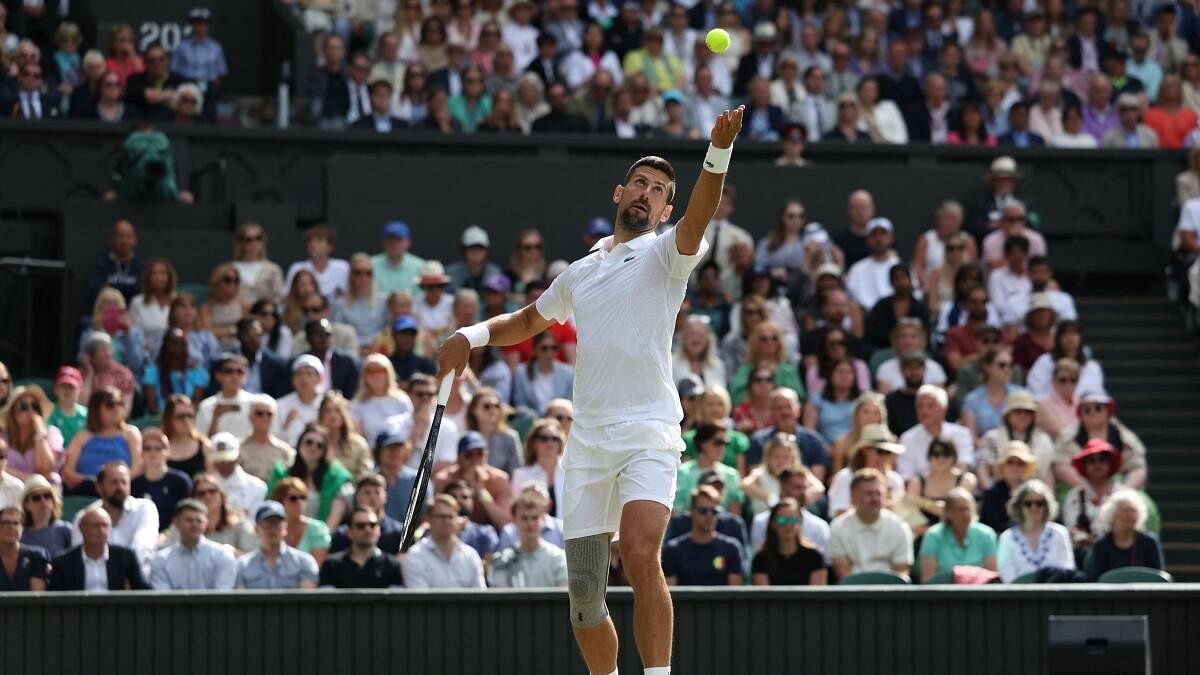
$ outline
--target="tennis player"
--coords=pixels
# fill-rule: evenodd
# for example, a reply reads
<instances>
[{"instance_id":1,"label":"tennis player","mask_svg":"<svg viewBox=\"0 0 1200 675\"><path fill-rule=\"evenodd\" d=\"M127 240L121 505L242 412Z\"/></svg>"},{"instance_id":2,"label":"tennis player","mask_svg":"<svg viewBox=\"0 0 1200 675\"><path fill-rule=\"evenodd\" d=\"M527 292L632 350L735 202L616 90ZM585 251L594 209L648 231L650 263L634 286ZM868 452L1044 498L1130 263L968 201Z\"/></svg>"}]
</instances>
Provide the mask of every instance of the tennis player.
<instances>
[{"instance_id":1,"label":"tennis player","mask_svg":"<svg viewBox=\"0 0 1200 675\"><path fill-rule=\"evenodd\" d=\"M456 331L438 351L439 379L452 371L461 375L471 348L514 345L573 316L578 335L574 391L575 416L564 457L565 481L561 492L572 628L592 675L617 674L618 637L605 604L611 536L619 532L620 555L635 596L634 632L645 675L669 675L673 630L673 608L661 566L660 549L674 499L677 464L683 447L680 426L682 411L673 381L670 348L675 320L685 294L687 279L709 248L703 234L718 205L735 138L741 127L744 107L721 113L712 128L711 144L683 216L660 236L656 226L670 220L677 173L667 160L652 155L637 160L613 192L616 214L614 234L599 241L589 254L571 264L532 305Z\"/></svg>"}]
</instances>

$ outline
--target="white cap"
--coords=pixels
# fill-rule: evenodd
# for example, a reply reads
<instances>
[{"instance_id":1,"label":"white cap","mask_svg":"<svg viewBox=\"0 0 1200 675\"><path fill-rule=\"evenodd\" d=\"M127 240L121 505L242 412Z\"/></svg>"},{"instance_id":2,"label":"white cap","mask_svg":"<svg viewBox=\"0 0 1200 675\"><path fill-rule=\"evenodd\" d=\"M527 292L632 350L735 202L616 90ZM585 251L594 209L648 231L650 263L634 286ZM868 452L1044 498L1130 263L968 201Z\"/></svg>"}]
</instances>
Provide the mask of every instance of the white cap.
<instances>
[{"instance_id":1,"label":"white cap","mask_svg":"<svg viewBox=\"0 0 1200 675\"><path fill-rule=\"evenodd\" d=\"M219 432L212 437L211 441L213 450L211 457L213 462L230 462L235 461L239 458L240 452L240 444L238 440L232 433L226 432Z\"/></svg>"},{"instance_id":2,"label":"white cap","mask_svg":"<svg viewBox=\"0 0 1200 675\"><path fill-rule=\"evenodd\" d=\"M892 222L887 217L878 217L868 220L866 229L868 233L876 229L883 229L890 233L894 233L894 227Z\"/></svg>"},{"instance_id":3,"label":"white cap","mask_svg":"<svg viewBox=\"0 0 1200 675\"><path fill-rule=\"evenodd\" d=\"M471 225L464 230L462 234L461 243L462 247L479 246L490 248L490 239L487 231L477 225Z\"/></svg>"},{"instance_id":4,"label":"white cap","mask_svg":"<svg viewBox=\"0 0 1200 675\"><path fill-rule=\"evenodd\" d=\"M315 356L310 354L303 354L295 359L292 364L291 369L294 374L301 368L307 367L315 370L318 375L324 377L325 369L322 361Z\"/></svg>"}]
</instances>

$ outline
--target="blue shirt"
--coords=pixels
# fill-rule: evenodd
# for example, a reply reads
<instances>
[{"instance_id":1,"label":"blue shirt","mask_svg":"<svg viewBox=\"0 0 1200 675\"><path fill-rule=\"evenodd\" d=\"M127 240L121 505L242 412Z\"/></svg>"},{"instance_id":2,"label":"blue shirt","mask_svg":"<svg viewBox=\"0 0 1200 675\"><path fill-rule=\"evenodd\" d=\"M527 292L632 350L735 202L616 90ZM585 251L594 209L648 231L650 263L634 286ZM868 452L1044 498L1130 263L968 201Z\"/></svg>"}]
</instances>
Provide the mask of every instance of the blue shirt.
<instances>
[{"instance_id":1,"label":"blue shirt","mask_svg":"<svg viewBox=\"0 0 1200 675\"><path fill-rule=\"evenodd\" d=\"M164 476L158 481L149 481L144 474L131 481L130 492L132 496L148 499L154 502L159 514L159 531L164 531L171 525L176 505L179 501L189 496L192 489L192 480L186 473L178 469L169 468Z\"/></svg>"},{"instance_id":2,"label":"blue shirt","mask_svg":"<svg viewBox=\"0 0 1200 675\"><path fill-rule=\"evenodd\" d=\"M722 586L729 585L728 574L743 574L741 551L737 541L718 532L714 534L714 539L706 544L697 544L691 538L689 533L675 538L668 542L662 553L662 565L664 574L669 577L675 577L679 586Z\"/></svg>"},{"instance_id":3,"label":"blue shirt","mask_svg":"<svg viewBox=\"0 0 1200 675\"><path fill-rule=\"evenodd\" d=\"M997 534L989 527L976 521L970 524L961 546L955 537L952 529L945 523L937 523L928 530L922 539L920 551L920 558L931 557L936 559L938 563L936 574L952 571L953 566L959 565L982 566L985 558L997 556Z\"/></svg>"},{"instance_id":4,"label":"blue shirt","mask_svg":"<svg viewBox=\"0 0 1200 675\"><path fill-rule=\"evenodd\" d=\"M150 584L154 590L228 590L233 589L237 574L237 566L231 548L212 541L202 536L192 550L179 543L159 551L152 562Z\"/></svg>"},{"instance_id":5,"label":"blue shirt","mask_svg":"<svg viewBox=\"0 0 1200 675\"><path fill-rule=\"evenodd\" d=\"M975 418L976 435L981 437L987 432L997 427L1001 424L1004 405L1003 400L999 409L993 407L988 399L986 385L980 385L967 394L962 403L962 410L971 412ZM1006 388L1005 398L1021 388L1007 383Z\"/></svg>"},{"instance_id":6,"label":"blue shirt","mask_svg":"<svg viewBox=\"0 0 1200 675\"><path fill-rule=\"evenodd\" d=\"M203 90L205 84L225 76L229 72L221 45L210 37L200 42L194 37L188 37L180 42L172 57L170 70L187 79L197 82Z\"/></svg>"},{"instance_id":7,"label":"blue shirt","mask_svg":"<svg viewBox=\"0 0 1200 675\"><path fill-rule=\"evenodd\" d=\"M246 555L236 561L236 587L252 589L294 589L299 587L300 581L308 580L315 584L319 581L319 572L315 559L309 554L291 547L284 543L276 559L275 568L269 566L265 557L260 549Z\"/></svg>"},{"instance_id":8,"label":"blue shirt","mask_svg":"<svg viewBox=\"0 0 1200 675\"><path fill-rule=\"evenodd\" d=\"M831 461L824 444L819 436L798 423L795 429L790 432L795 435L803 464L807 467L821 465L829 468ZM763 463L763 450L766 443L776 433L787 430L771 427L758 432L753 435L750 449L746 455L746 465L749 467Z\"/></svg>"},{"instance_id":9,"label":"blue shirt","mask_svg":"<svg viewBox=\"0 0 1200 675\"><path fill-rule=\"evenodd\" d=\"M184 373L173 371L169 373L169 383L171 390L166 392L162 391L158 366L154 363L150 363L146 367L141 380L141 385L154 387L159 411L164 410L166 398L172 394L178 393L192 397L194 390L205 390L210 385L210 376L206 369L195 367L191 368Z\"/></svg>"},{"instance_id":10,"label":"blue shirt","mask_svg":"<svg viewBox=\"0 0 1200 675\"><path fill-rule=\"evenodd\" d=\"M811 393L810 402L818 409L818 416L817 431L826 443L831 445L841 436L850 430L853 420L854 401L831 401L824 399L819 393Z\"/></svg>"},{"instance_id":11,"label":"blue shirt","mask_svg":"<svg viewBox=\"0 0 1200 675\"><path fill-rule=\"evenodd\" d=\"M402 522L406 516L406 511L416 480L416 470L404 465L395 479L395 485L393 480L385 475L387 499L385 510L385 515ZM376 467L375 472L382 474L380 468Z\"/></svg>"}]
</instances>

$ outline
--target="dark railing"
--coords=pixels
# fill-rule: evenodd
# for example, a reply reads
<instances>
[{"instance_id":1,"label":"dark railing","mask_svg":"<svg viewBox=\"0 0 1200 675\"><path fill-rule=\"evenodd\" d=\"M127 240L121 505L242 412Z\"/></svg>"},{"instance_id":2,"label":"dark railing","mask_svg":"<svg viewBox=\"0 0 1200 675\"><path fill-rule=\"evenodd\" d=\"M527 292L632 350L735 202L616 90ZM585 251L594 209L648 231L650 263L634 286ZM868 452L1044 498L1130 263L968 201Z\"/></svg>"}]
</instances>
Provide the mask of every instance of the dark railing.
<instances>
[{"instance_id":1,"label":"dark railing","mask_svg":"<svg viewBox=\"0 0 1200 675\"><path fill-rule=\"evenodd\" d=\"M565 591L416 592L327 591L312 593L246 592L227 593L25 594L0 595L0 646L5 672L170 673L395 673L586 674L570 633ZM1050 615L1148 615L1155 675L1200 672L1200 648L1193 639L1200 627L1200 585L1097 586L1086 585L964 588L868 587L813 589L675 589L674 671L691 675L728 674L1005 675L1046 672L1047 622ZM640 672L632 635L632 596L628 589L612 589L607 600L621 636L621 672Z\"/></svg>"}]
</instances>

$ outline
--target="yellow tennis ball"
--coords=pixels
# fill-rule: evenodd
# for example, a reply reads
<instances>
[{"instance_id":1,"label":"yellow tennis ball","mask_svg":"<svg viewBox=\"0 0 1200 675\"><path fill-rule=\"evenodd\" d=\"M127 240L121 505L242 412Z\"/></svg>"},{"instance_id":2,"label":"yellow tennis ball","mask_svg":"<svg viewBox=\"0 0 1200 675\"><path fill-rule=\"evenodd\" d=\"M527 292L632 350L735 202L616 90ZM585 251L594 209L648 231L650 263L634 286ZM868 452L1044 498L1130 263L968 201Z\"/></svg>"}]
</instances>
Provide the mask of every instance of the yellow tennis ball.
<instances>
[{"instance_id":1,"label":"yellow tennis ball","mask_svg":"<svg viewBox=\"0 0 1200 675\"><path fill-rule=\"evenodd\" d=\"M714 28L707 33L705 41L709 49L715 53L720 53L725 51L730 45L730 37L727 31L721 28Z\"/></svg>"}]
</instances>

